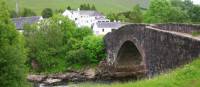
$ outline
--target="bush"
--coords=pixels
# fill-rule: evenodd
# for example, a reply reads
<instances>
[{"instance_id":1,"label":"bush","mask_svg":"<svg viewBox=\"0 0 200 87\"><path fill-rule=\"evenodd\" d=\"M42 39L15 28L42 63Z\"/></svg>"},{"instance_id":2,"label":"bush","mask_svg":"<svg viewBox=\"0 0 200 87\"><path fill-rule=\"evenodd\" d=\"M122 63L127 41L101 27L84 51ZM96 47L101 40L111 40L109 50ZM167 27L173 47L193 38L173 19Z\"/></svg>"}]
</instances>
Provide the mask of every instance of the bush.
<instances>
[{"instance_id":1,"label":"bush","mask_svg":"<svg viewBox=\"0 0 200 87\"><path fill-rule=\"evenodd\" d=\"M90 67L90 65L94 65L98 64L102 59L103 61L103 58L105 58L104 44L103 43L102 37L98 36L86 36L88 37L84 37L83 42L82 40L81 45L81 47L79 42L79 44L80 48L73 50L72 50L68 52L67 53L65 57L66 59L66 63L68 67L73 67L78 68L89 65Z\"/></svg>"},{"instance_id":2,"label":"bush","mask_svg":"<svg viewBox=\"0 0 200 87\"><path fill-rule=\"evenodd\" d=\"M102 60L102 59L106 57L105 56L104 45L103 40L101 36L88 36L84 38L82 43L82 47L88 51L89 51L88 54L90 57L91 59L92 57L91 61L92 59L91 63L95 63L96 64Z\"/></svg>"}]
</instances>

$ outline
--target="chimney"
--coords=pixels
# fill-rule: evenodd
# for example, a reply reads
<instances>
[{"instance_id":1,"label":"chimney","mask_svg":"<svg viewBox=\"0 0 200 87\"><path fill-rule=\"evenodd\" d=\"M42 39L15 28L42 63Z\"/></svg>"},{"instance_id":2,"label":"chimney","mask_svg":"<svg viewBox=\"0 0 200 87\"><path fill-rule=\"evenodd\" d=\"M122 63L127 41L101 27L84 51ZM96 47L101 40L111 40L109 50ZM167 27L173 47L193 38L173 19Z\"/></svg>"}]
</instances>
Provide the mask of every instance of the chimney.
<instances>
[{"instance_id":1,"label":"chimney","mask_svg":"<svg viewBox=\"0 0 200 87\"><path fill-rule=\"evenodd\" d=\"M16 0L16 12L18 16L19 14L19 0Z\"/></svg>"},{"instance_id":2,"label":"chimney","mask_svg":"<svg viewBox=\"0 0 200 87\"><path fill-rule=\"evenodd\" d=\"M80 11L80 8L78 8L77 11Z\"/></svg>"}]
</instances>

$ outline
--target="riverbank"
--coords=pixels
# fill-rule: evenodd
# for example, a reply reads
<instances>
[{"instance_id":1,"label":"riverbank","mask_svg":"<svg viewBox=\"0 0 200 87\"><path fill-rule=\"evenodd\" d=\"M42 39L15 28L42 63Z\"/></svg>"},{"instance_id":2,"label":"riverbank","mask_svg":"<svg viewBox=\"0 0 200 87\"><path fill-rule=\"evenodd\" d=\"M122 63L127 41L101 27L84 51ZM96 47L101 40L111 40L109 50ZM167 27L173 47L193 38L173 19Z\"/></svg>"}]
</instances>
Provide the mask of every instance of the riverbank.
<instances>
[{"instance_id":1,"label":"riverbank","mask_svg":"<svg viewBox=\"0 0 200 87\"><path fill-rule=\"evenodd\" d=\"M108 84L90 83L92 82L78 84L77 87L199 87L200 85L200 59L199 59L181 68L179 68L166 74L162 74L151 79L147 79L135 82L131 81L129 82L125 82L123 83L119 82Z\"/></svg>"}]
</instances>

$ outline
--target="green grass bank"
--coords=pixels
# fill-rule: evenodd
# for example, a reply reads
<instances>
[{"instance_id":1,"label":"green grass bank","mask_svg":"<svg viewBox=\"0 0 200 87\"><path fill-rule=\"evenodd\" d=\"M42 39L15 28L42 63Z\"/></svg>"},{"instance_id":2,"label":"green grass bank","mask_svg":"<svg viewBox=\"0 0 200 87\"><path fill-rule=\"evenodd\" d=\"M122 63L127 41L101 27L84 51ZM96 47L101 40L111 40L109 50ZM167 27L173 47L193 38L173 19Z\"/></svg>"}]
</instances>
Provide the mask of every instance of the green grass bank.
<instances>
[{"instance_id":1,"label":"green grass bank","mask_svg":"<svg viewBox=\"0 0 200 87\"><path fill-rule=\"evenodd\" d=\"M178 68L168 73L159 75L160 76L155 76L154 78L150 79L143 80L135 82L131 82L121 83L113 83L109 85L102 84L88 83L84 83L79 85L78 87L200 87L200 59L198 59L193 62L189 64L188 64L183 67Z\"/></svg>"}]
</instances>

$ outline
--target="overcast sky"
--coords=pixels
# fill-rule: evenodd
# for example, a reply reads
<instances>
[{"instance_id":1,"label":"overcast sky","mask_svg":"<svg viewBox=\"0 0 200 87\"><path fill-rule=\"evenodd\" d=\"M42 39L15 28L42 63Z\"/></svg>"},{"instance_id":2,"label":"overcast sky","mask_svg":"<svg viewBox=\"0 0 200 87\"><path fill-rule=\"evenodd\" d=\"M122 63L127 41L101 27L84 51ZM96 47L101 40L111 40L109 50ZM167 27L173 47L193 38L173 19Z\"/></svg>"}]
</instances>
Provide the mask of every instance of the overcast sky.
<instances>
[{"instance_id":1,"label":"overcast sky","mask_svg":"<svg viewBox=\"0 0 200 87\"><path fill-rule=\"evenodd\" d=\"M192 0L194 4L200 4L200 0Z\"/></svg>"}]
</instances>

